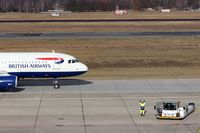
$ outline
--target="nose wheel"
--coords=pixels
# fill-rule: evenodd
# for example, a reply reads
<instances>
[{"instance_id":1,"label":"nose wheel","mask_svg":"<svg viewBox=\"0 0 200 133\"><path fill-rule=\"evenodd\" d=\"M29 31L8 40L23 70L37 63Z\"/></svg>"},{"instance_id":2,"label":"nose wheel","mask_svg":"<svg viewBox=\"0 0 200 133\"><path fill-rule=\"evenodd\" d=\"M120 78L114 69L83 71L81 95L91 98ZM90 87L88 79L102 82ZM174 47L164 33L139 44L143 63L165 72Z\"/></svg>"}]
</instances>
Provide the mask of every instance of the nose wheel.
<instances>
[{"instance_id":1,"label":"nose wheel","mask_svg":"<svg viewBox=\"0 0 200 133\"><path fill-rule=\"evenodd\" d=\"M55 78L53 81L54 89L59 89L60 87L58 78Z\"/></svg>"}]
</instances>

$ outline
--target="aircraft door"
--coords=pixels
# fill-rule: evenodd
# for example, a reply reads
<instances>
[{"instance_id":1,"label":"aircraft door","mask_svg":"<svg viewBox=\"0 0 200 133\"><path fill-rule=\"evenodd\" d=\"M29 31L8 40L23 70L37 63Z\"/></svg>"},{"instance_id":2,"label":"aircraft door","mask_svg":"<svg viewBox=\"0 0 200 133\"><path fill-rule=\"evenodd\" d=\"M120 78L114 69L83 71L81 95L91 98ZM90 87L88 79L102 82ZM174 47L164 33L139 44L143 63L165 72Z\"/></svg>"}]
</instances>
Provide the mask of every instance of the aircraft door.
<instances>
[{"instance_id":1,"label":"aircraft door","mask_svg":"<svg viewBox=\"0 0 200 133\"><path fill-rule=\"evenodd\" d=\"M53 69L61 69L61 64L59 64L55 59L53 62Z\"/></svg>"},{"instance_id":2,"label":"aircraft door","mask_svg":"<svg viewBox=\"0 0 200 133\"><path fill-rule=\"evenodd\" d=\"M53 52L53 69L57 69L55 70L60 69L61 69L61 64L63 63L63 59L58 57L56 57L54 50Z\"/></svg>"}]
</instances>

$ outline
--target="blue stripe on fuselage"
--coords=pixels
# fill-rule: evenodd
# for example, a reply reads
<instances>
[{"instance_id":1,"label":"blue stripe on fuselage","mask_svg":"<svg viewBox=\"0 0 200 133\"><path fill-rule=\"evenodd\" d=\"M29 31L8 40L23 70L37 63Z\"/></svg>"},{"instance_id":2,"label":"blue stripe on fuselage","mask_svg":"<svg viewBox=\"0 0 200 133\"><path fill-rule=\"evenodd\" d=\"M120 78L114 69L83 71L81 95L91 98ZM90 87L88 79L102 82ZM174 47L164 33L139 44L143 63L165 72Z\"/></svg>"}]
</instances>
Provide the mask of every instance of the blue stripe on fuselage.
<instances>
[{"instance_id":1,"label":"blue stripe on fuselage","mask_svg":"<svg viewBox=\"0 0 200 133\"><path fill-rule=\"evenodd\" d=\"M11 72L8 74L15 75L20 78L30 78L37 77L35 78L40 77L51 77L55 78L60 77L67 77L80 75L85 73L87 71L79 71L75 72Z\"/></svg>"}]
</instances>

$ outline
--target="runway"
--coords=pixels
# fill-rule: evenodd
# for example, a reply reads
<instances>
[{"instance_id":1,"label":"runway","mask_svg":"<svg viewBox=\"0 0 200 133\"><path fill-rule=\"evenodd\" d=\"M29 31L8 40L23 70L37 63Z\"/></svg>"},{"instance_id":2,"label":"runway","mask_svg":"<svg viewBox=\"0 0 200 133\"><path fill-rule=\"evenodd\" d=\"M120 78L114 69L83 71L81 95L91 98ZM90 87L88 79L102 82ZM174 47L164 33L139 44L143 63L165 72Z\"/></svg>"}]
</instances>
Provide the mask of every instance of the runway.
<instances>
[{"instance_id":1,"label":"runway","mask_svg":"<svg viewBox=\"0 0 200 133\"><path fill-rule=\"evenodd\" d=\"M142 19L138 18L134 19L130 18L131 19L124 19L120 18L122 19L56 19L58 20L54 19L31 19L33 20L29 19L11 19L0 20L0 23L31 23L46 22L50 23L59 22L66 22L64 23L73 22L89 23L104 22L183 22L187 21L191 22L200 21L200 19L198 18L181 18L177 19L177 18L172 19L168 18L164 19L156 19L158 18L154 19L155 18L149 19Z\"/></svg>"},{"instance_id":2,"label":"runway","mask_svg":"<svg viewBox=\"0 0 200 133\"><path fill-rule=\"evenodd\" d=\"M19 82L20 88L9 92L0 92L0 133L64 133L68 132L73 133L161 133L196 133L200 125L200 79L196 79L147 79L141 80L137 79L127 80L85 80L77 79L61 80L62 87L56 91L51 85L51 81L47 80L27 80ZM193 113L183 120L157 120L155 117L155 112L153 108L156 102L165 100L174 101L180 101L183 103L193 102L196 104L197 110ZM139 107L138 103L140 99L146 99L146 107L147 113L145 117L140 117L139 112Z\"/></svg>"},{"instance_id":3,"label":"runway","mask_svg":"<svg viewBox=\"0 0 200 133\"><path fill-rule=\"evenodd\" d=\"M119 38L136 37L145 36L145 37L149 36L153 37L152 36L158 37L156 36L200 36L200 31L181 31L179 32L176 31L172 32L68 32L54 33L56 32L50 33L0 33L0 39L61 39L80 38Z\"/></svg>"}]
</instances>

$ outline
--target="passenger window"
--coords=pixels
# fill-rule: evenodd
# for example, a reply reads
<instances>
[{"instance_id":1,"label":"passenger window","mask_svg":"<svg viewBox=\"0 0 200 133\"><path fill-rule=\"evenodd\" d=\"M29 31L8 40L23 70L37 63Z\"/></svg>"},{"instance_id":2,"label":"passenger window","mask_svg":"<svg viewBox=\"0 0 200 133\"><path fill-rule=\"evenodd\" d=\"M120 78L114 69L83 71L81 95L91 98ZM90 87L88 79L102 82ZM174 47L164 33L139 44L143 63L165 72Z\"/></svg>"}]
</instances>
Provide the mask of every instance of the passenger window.
<instances>
[{"instance_id":1,"label":"passenger window","mask_svg":"<svg viewBox=\"0 0 200 133\"><path fill-rule=\"evenodd\" d=\"M72 63L75 63L77 61L73 60L72 59Z\"/></svg>"},{"instance_id":2,"label":"passenger window","mask_svg":"<svg viewBox=\"0 0 200 133\"><path fill-rule=\"evenodd\" d=\"M68 60L69 65L71 62L71 60Z\"/></svg>"}]
</instances>

